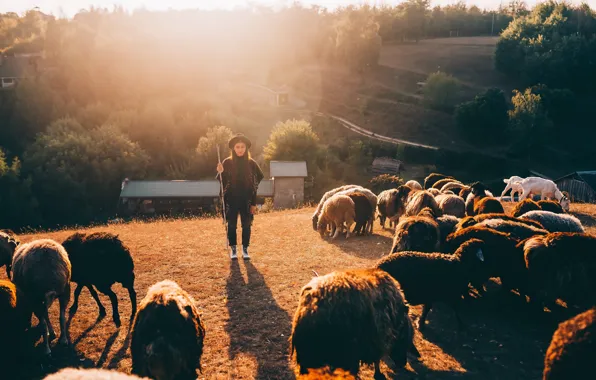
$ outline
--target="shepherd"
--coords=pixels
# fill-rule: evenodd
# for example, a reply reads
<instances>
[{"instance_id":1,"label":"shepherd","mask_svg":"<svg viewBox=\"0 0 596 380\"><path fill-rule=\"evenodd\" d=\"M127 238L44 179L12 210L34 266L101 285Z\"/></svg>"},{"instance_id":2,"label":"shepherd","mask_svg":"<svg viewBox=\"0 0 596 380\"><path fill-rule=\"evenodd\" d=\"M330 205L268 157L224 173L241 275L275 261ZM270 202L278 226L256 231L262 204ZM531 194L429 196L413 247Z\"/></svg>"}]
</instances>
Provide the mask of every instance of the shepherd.
<instances>
[{"instance_id":1,"label":"shepherd","mask_svg":"<svg viewBox=\"0 0 596 380\"><path fill-rule=\"evenodd\" d=\"M237 232L236 234L238 216L240 215L242 230L243 259L250 260L248 249L250 244L251 228L256 208L257 189L264 176L258 164L251 157L249 150L251 146L250 140L242 134L237 134L230 139L228 143L231 152L229 157L217 165L217 171L220 175L222 183L227 225L227 238L231 249L230 256L232 260L237 260Z\"/></svg>"}]
</instances>

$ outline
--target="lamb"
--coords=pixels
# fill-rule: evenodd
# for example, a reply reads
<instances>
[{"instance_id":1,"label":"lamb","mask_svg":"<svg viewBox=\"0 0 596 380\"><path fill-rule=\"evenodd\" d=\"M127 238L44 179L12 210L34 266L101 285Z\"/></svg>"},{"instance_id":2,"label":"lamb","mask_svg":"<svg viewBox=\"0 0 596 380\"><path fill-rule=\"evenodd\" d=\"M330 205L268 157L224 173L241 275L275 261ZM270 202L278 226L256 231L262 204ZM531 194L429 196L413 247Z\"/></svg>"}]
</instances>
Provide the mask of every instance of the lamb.
<instances>
[{"instance_id":1,"label":"lamb","mask_svg":"<svg viewBox=\"0 0 596 380\"><path fill-rule=\"evenodd\" d=\"M12 261L14 253L20 243L17 237L9 232L5 231L0 231L0 267L6 265L6 275L9 280L11 276Z\"/></svg>"},{"instance_id":2,"label":"lamb","mask_svg":"<svg viewBox=\"0 0 596 380\"><path fill-rule=\"evenodd\" d=\"M367 223L370 221L371 215L374 215L374 210L366 196L360 192L356 192L349 195L349 197L353 200L355 207L355 219L356 225L353 231L354 233L362 235L366 232Z\"/></svg>"},{"instance_id":3,"label":"lamb","mask_svg":"<svg viewBox=\"0 0 596 380\"><path fill-rule=\"evenodd\" d=\"M501 194L501 199L507 192L507 191L511 190L511 200L513 201L514 200L514 196L517 192L519 198L523 191L523 189L521 186L521 182L524 179L518 176L511 176L510 178L502 180L506 185L505 189L503 190Z\"/></svg>"},{"instance_id":4,"label":"lamb","mask_svg":"<svg viewBox=\"0 0 596 380\"><path fill-rule=\"evenodd\" d=\"M485 197L474 203L474 215L493 213L504 213L504 209L500 201L493 197Z\"/></svg>"},{"instance_id":5,"label":"lamb","mask_svg":"<svg viewBox=\"0 0 596 380\"><path fill-rule=\"evenodd\" d=\"M578 232L582 233L586 231L579 219L572 215L566 214L559 214L548 211L531 211L524 214L520 217L522 219L533 220L544 226L544 228L550 232Z\"/></svg>"},{"instance_id":6,"label":"lamb","mask_svg":"<svg viewBox=\"0 0 596 380\"><path fill-rule=\"evenodd\" d=\"M378 261L375 267L385 271L398 281L409 305L418 305L423 304L423 311L418 323L419 331L424 328L426 318L434 303L439 302L449 303L454 308L459 328L462 324L458 311L458 304L463 294L467 293L468 285L474 274L482 265L484 260L483 251L486 245L478 239L471 239L460 246L454 254L411 252L413 251L400 252L389 255Z\"/></svg>"},{"instance_id":7,"label":"lamb","mask_svg":"<svg viewBox=\"0 0 596 380\"><path fill-rule=\"evenodd\" d=\"M358 378L360 363L375 364L375 379L384 378L379 369L382 357L389 356L399 368L407 364L407 353L419 354L413 342L413 334L407 308L398 284L386 272L376 269L362 269L360 270L337 271L323 276L314 278L302 288L297 309L294 315L290 340L290 350L296 361L300 374L306 374L309 369L328 367L332 370L338 368L348 371L354 376Z\"/></svg>"},{"instance_id":8,"label":"lamb","mask_svg":"<svg viewBox=\"0 0 596 380\"><path fill-rule=\"evenodd\" d=\"M120 372L114 370L110 370L93 368L82 369L78 368L65 368L57 372L49 375L44 378L44 380L141 380L141 378L134 375L130 375Z\"/></svg>"},{"instance_id":9,"label":"lamb","mask_svg":"<svg viewBox=\"0 0 596 380\"><path fill-rule=\"evenodd\" d=\"M332 239L336 239L343 228L345 222L347 229L346 238L349 238L351 225L354 223L355 217L355 205L353 200L349 196L337 194L328 199L324 204L322 212L318 221L317 229L322 237L323 237L328 225L331 226L331 233Z\"/></svg>"},{"instance_id":10,"label":"lamb","mask_svg":"<svg viewBox=\"0 0 596 380\"><path fill-rule=\"evenodd\" d=\"M526 199L531 193L537 194L541 194L541 200L543 200L547 197L554 198L559 201L564 211L569 211L570 201L565 195L564 196L553 181L538 177L528 177L521 181L520 183L523 189L523 192L520 198L520 200Z\"/></svg>"},{"instance_id":11,"label":"lamb","mask_svg":"<svg viewBox=\"0 0 596 380\"><path fill-rule=\"evenodd\" d=\"M534 297L548 306L553 305L559 297L566 302L569 308L575 306L585 309L596 305L596 256L596 237L580 233L573 233L557 232L539 236L535 236L520 243L523 247L526 266L528 270L530 287Z\"/></svg>"},{"instance_id":12,"label":"lamb","mask_svg":"<svg viewBox=\"0 0 596 380\"><path fill-rule=\"evenodd\" d=\"M579 379L588 377L596 371L596 366L594 360L594 352L596 352L596 306L560 324L554 334L545 355L544 363L543 380L552 380Z\"/></svg>"},{"instance_id":13,"label":"lamb","mask_svg":"<svg viewBox=\"0 0 596 380\"><path fill-rule=\"evenodd\" d=\"M440 244L440 232L438 223L432 217L422 216L410 216L402 219L398 224L395 231L395 235L392 247L390 253L394 253L404 251L435 252L439 250ZM430 208L425 208L424 211L432 212Z\"/></svg>"},{"instance_id":14,"label":"lamb","mask_svg":"<svg viewBox=\"0 0 596 380\"><path fill-rule=\"evenodd\" d=\"M120 316L118 310L118 298L111 288L114 283L120 283L128 290L132 308L130 321L133 319L137 309L136 294L134 287L135 276L134 271L134 263L130 252L117 235L104 232L97 232L92 234L76 233L70 235L62 244L68 254L72 267L72 276L71 281L77 283L74 295L74 302L70 309L71 318L75 314L78 308L78 300L83 288L87 287L98 306L100 319L106 315L106 311L99 298L94 286L102 293L109 296L112 306L113 321L117 327L121 326Z\"/></svg>"},{"instance_id":15,"label":"lamb","mask_svg":"<svg viewBox=\"0 0 596 380\"><path fill-rule=\"evenodd\" d=\"M386 190L380 193L378 197L378 204L377 204L380 222L383 228L385 228L385 222L388 216L390 219L390 227L402 215L405 213L405 206L408 194L411 192L410 188L405 186L400 186L399 188L395 189Z\"/></svg>"},{"instance_id":16,"label":"lamb","mask_svg":"<svg viewBox=\"0 0 596 380\"><path fill-rule=\"evenodd\" d=\"M518 217L530 211L539 210L541 210L541 206L535 201L529 198L527 198L522 201L518 202L514 207L511 213L513 217Z\"/></svg>"},{"instance_id":17,"label":"lamb","mask_svg":"<svg viewBox=\"0 0 596 380\"><path fill-rule=\"evenodd\" d=\"M540 207L541 210L546 211L555 212L553 213L561 214L565 213L565 211L560 203L554 200L541 200L537 202Z\"/></svg>"},{"instance_id":18,"label":"lamb","mask_svg":"<svg viewBox=\"0 0 596 380\"><path fill-rule=\"evenodd\" d=\"M422 209L426 207L430 207L433 212L435 216L441 216L442 213L433 195L428 191L419 191L409 194L406 206L405 216L414 216L419 214Z\"/></svg>"},{"instance_id":19,"label":"lamb","mask_svg":"<svg viewBox=\"0 0 596 380\"><path fill-rule=\"evenodd\" d=\"M544 235L548 233L548 231L544 229L538 228L516 221L497 219L487 219L477 224L477 226L485 226L492 229L509 234L509 236L516 239L520 241L531 237L537 235Z\"/></svg>"},{"instance_id":20,"label":"lamb","mask_svg":"<svg viewBox=\"0 0 596 380\"><path fill-rule=\"evenodd\" d=\"M425 178L424 183L424 189L428 190L430 188L438 181L442 179L448 178L455 179L452 177L448 176L438 173L431 173Z\"/></svg>"},{"instance_id":21,"label":"lamb","mask_svg":"<svg viewBox=\"0 0 596 380\"><path fill-rule=\"evenodd\" d=\"M340 187L333 189L325 193L321 199L312 217L313 230L317 231L317 227L319 216L322 211L324 203L332 196L339 192L355 188L362 188L361 186L355 185L345 185Z\"/></svg>"},{"instance_id":22,"label":"lamb","mask_svg":"<svg viewBox=\"0 0 596 380\"><path fill-rule=\"evenodd\" d=\"M413 190L421 190L423 189L420 183L414 180L410 180L406 182L405 185Z\"/></svg>"},{"instance_id":23,"label":"lamb","mask_svg":"<svg viewBox=\"0 0 596 380\"><path fill-rule=\"evenodd\" d=\"M52 355L49 344L56 336L48 315L48 309L56 298L59 300L60 310L60 318L61 335L59 340L61 344L70 345L70 339L66 323L65 312L70 299L71 264L66 251L60 244L50 239L40 239L19 246L13 258L13 282L23 293L24 297L40 322L43 330L44 354L48 357Z\"/></svg>"},{"instance_id":24,"label":"lamb","mask_svg":"<svg viewBox=\"0 0 596 380\"><path fill-rule=\"evenodd\" d=\"M138 312L134 320L131 336L131 342L132 374L143 377L149 377L156 380L173 379L197 379L196 368L202 372L201 359L205 334L205 328L200 314L193 298L174 281L164 280L151 286L140 304Z\"/></svg>"},{"instance_id":25,"label":"lamb","mask_svg":"<svg viewBox=\"0 0 596 380\"><path fill-rule=\"evenodd\" d=\"M487 214L482 214L474 216L468 216L461 219L456 226L455 231L459 230L463 228L469 227L476 224L486 220L492 219L507 220L516 222L535 227L539 229L544 229L544 227L539 223L535 221L526 219L522 219L510 216L503 213L489 213Z\"/></svg>"},{"instance_id":26,"label":"lamb","mask_svg":"<svg viewBox=\"0 0 596 380\"><path fill-rule=\"evenodd\" d=\"M461 197L453 195L441 195L435 198L441 211L443 215L452 215L458 218L461 218L465 216L465 201Z\"/></svg>"}]
</instances>

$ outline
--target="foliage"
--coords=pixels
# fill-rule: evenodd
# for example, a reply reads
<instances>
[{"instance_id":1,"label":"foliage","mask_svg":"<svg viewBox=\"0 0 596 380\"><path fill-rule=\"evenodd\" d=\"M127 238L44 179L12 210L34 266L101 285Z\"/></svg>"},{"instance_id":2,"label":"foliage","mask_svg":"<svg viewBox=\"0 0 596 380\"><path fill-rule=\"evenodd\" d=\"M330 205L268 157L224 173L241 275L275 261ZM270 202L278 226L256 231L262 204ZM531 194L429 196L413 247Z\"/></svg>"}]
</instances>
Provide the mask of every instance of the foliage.
<instances>
[{"instance_id":1,"label":"foliage","mask_svg":"<svg viewBox=\"0 0 596 380\"><path fill-rule=\"evenodd\" d=\"M371 190L377 194L385 190L392 189L396 188L404 184L403 179L397 176L388 174L384 174L373 177L369 182Z\"/></svg>"},{"instance_id":2,"label":"foliage","mask_svg":"<svg viewBox=\"0 0 596 380\"><path fill-rule=\"evenodd\" d=\"M514 89L514 95L511 100L513 105L513 109L509 111L510 127L511 131L517 138L519 147L526 150L528 155L532 149L542 145L551 131L552 126L552 122L548 117L543 104L541 96L532 92L532 88L528 88L522 93Z\"/></svg>"},{"instance_id":3,"label":"foliage","mask_svg":"<svg viewBox=\"0 0 596 380\"><path fill-rule=\"evenodd\" d=\"M433 107L438 109L449 110L457 104L459 93L460 83L457 79L450 75L440 71L438 71L429 75L423 88L423 92L426 103Z\"/></svg>"},{"instance_id":4,"label":"foliage","mask_svg":"<svg viewBox=\"0 0 596 380\"><path fill-rule=\"evenodd\" d=\"M494 142L499 141L499 138L504 136L508 125L508 108L507 101L502 90L495 88L491 88L476 96L474 100L463 103L457 106L455 110L455 115L456 123L461 132L467 136L470 140L477 141Z\"/></svg>"},{"instance_id":5,"label":"foliage","mask_svg":"<svg viewBox=\"0 0 596 380\"><path fill-rule=\"evenodd\" d=\"M272 131L268 141L264 149L264 158L267 162L275 160L299 161L306 160L309 173L312 175L316 172L316 167L317 157L319 153L319 138L307 121L291 119L285 122L276 124Z\"/></svg>"},{"instance_id":6,"label":"foliage","mask_svg":"<svg viewBox=\"0 0 596 380\"><path fill-rule=\"evenodd\" d=\"M206 136L200 138L196 151L200 163L199 174L201 176L212 174L218 161L217 160L217 147L219 147L220 153L220 157L222 161L229 155L230 151L228 146L228 142L233 135L232 130L225 126L218 126L213 128L208 129Z\"/></svg>"}]
</instances>

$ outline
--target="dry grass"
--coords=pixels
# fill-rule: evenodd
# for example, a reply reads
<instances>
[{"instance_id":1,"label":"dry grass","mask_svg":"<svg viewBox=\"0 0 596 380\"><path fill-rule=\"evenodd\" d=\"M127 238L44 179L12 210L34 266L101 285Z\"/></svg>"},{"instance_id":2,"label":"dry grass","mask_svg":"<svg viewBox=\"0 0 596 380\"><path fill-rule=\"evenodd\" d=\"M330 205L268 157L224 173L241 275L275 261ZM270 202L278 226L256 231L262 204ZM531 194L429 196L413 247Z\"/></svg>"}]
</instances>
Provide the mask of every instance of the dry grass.
<instances>
[{"instance_id":1,"label":"dry grass","mask_svg":"<svg viewBox=\"0 0 596 380\"><path fill-rule=\"evenodd\" d=\"M358 237L332 242L321 239L311 228L310 216L314 210L305 209L259 215L255 218L251 262L230 263L225 249L224 228L220 220L205 219L112 225L90 231L105 230L119 234L134 254L137 279L135 287L141 299L150 285L164 279L175 280L196 299L203 315L207 330L203 360L204 372L199 378L212 379L294 379L293 367L288 359L288 338L291 326L291 320L301 287L311 279L313 269L322 275L334 270L369 266L388 251L391 244L391 233L380 229L377 222L373 237ZM468 301L462 311L462 318L468 327L458 334L452 310L442 304L430 313L425 334L416 333L416 342L423 359L397 374L398 378L468 378L472 379L507 378L540 379L543 363L543 356L558 321L549 315L522 314L528 310L514 297L502 297L493 288L484 299ZM70 331L77 357L71 358L62 350L55 350L59 365L95 366L129 372L131 364L127 335L130 304L126 291L116 284L123 324L118 330L108 317L96 323L97 307L87 291L81 295L79 310L71 324ZM588 226L591 233L596 233L596 207L592 205L574 205L573 209ZM56 232L22 236L23 242L46 236L61 241L73 231ZM58 329L57 304L51 310L51 319ZM372 369L363 367L363 379L372 379ZM105 307L110 310L108 297L100 296ZM419 317L420 307L413 307L413 315Z\"/></svg>"}]
</instances>

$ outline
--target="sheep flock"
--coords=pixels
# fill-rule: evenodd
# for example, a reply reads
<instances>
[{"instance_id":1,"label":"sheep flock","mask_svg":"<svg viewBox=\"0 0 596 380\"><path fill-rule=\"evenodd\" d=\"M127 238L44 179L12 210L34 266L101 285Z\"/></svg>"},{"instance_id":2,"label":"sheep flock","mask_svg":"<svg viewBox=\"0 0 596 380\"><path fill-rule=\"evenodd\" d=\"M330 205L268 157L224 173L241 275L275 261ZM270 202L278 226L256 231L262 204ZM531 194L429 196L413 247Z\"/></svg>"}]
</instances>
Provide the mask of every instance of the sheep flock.
<instances>
[{"instance_id":1,"label":"sheep flock","mask_svg":"<svg viewBox=\"0 0 596 380\"><path fill-rule=\"evenodd\" d=\"M524 178L513 176L504 180L507 186L500 197L495 197L489 188L481 182L465 183L447 175L432 173L422 181L410 180L405 184L376 194L365 186L345 185L324 193L311 217L312 228L322 241L335 244L342 240L370 239L375 225L394 234L391 249L379 253L380 258L368 267L317 274L296 293L297 304L288 341L288 354L297 379L358 379L362 363L374 366L374 379L384 379L380 364L383 360L397 373L408 365L420 361L421 355L414 341L415 334L424 334L435 321L427 321L428 314L446 312L434 306L443 302L451 308L457 324L449 327L461 332L471 321L463 321L458 310L467 299L486 297L490 286L498 283L498 293L509 298L515 296L542 313L553 312L560 301L574 315L561 320L545 355L543 379L581 378L592 372L596 343L596 237L587 233L580 220L569 213L570 200L550 181L535 177ZM107 315L95 289L111 298L113 324L120 328L119 299L110 287L117 282L128 290L130 303L132 375L113 370L66 368L48 375L46 379L101 379L148 378L157 380L196 379L204 368L202 357L209 331L195 299L177 282L167 279L154 283L136 306L134 252L116 235L105 232L87 234L76 232L61 242L42 238L22 245L14 232L0 229L0 265L5 266L7 280L0 280L0 338L3 342L0 360L4 373L11 375L10 367L23 358L39 355L41 366L50 366L54 355L49 343L57 337L47 311L55 300L59 303L60 346L72 347L67 320L74 317L83 288L87 288L98 306L100 319ZM510 214L505 212L503 197L509 189L520 197ZM36 334L39 329L43 339L42 350L34 351ZM422 305L422 315L417 319L410 313L410 306ZM32 314L40 321L36 328L31 325ZM529 195L540 195L540 202L533 201ZM75 285L71 301L71 282Z\"/></svg>"}]
</instances>

